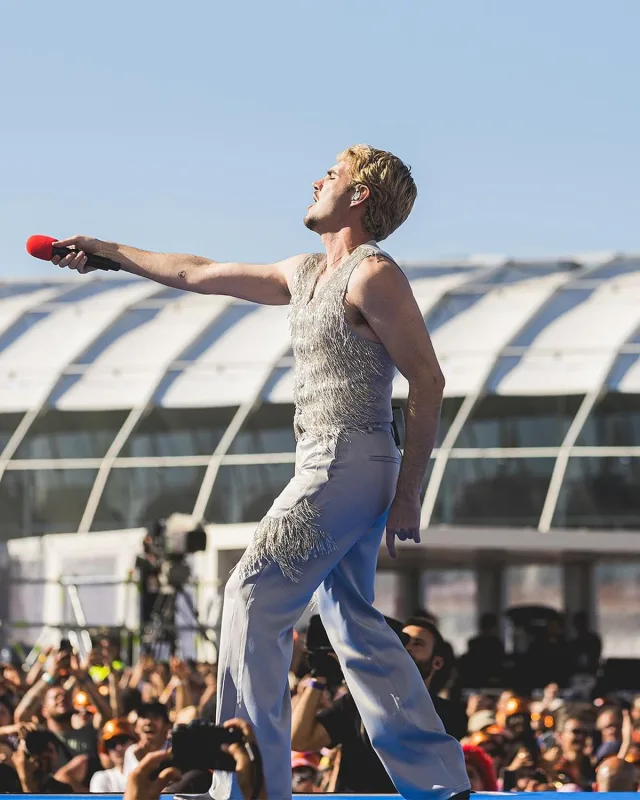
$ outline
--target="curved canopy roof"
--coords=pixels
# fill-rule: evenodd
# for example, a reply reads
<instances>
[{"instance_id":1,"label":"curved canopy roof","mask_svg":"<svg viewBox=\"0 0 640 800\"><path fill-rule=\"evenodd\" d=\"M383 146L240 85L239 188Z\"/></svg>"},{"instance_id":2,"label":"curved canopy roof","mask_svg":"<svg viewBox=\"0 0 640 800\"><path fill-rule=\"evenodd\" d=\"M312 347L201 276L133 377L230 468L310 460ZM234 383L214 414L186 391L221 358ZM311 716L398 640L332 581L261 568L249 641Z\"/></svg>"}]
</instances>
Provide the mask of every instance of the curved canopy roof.
<instances>
[{"instance_id":1,"label":"curved canopy roof","mask_svg":"<svg viewBox=\"0 0 640 800\"><path fill-rule=\"evenodd\" d=\"M0 284L0 413L25 411L44 404L67 410L126 409L149 403L176 408L236 405L264 390L268 402L292 402L286 307L261 307L227 298L189 294L132 278L77 280ZM404 265L429 328L447 380L446 396L461 398L485 388L496 394L525 396L583 394L607 380L621 393L640 392L640 257L603 256L595 260L506 261L496 266L480 265L473 259L456 263ZM394 389L397 397L406 396L406 381L399 375Z\"/></svg>"},{"instance_id":2,"label":"curved canopy roof","mask_svg":"<svg viewBox=\"0 0 640 800\"><path fill-rule=\"evenodd\" d=\"M257 522L292 475L295 456L292 429L292 367L286 307L263 307L225 297L192 295L129 276L0 283L0 538L50 532L101 530L136 527L178 510L219 523ZM640 529L640 256L596 255L553 260L513 261L497 258L403 265L428 326L447 381L440 428L423 490L423 524L534 528ZM393 390L397 401L407 397L407 382L398 374Z\"/></svg>"}]
</instances>

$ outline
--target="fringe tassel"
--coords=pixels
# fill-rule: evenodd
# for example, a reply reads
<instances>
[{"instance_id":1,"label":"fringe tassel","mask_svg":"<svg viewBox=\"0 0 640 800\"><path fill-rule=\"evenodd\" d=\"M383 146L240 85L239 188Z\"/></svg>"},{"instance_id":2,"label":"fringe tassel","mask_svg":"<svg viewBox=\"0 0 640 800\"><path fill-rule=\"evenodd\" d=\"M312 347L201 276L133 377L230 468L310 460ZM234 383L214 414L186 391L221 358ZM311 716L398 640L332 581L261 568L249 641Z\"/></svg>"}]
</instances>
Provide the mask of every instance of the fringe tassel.
<instances>
[{"instance_id":1,"label":"fringe tassel","mask_svg":"<svg viewBox=\"0 0 640 800\"><path fill-rule=\"evenodd\" d=\"M263 562L274 563L279 566L284 576L297 584L302 574L301 564L306 563L309 559L328 554L335 550L336 546L331 537L320 529L314 522L321 512L305 498L298 502L281 517L264 517L257 528L251 543L245 552L238 567L240 579L245 580L258 572Z\"/></svg>"}]
</instances>

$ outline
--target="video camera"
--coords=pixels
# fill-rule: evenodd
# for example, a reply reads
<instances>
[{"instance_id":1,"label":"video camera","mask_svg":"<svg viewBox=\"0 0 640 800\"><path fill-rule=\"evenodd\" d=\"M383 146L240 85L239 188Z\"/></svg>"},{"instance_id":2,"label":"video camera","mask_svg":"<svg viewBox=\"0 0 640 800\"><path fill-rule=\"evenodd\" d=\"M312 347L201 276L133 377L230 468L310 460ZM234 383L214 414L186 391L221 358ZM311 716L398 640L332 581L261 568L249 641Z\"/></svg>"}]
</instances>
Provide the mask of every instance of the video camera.
<instances>
[{"instance_id":1,"label":"video camera","mask_svg":"<svg viewBox=\"0 0 640 800\"><path fill-rule=\"evenodd\" d=\"M182 588L189 579L192 571L184 558L188 555L206 550L207 542L207 535L202 521L197 521L193 516L179 513L175 513L167 518L158 520L148 532L143 545L144 557L138 559L138 567L144 562L154 561L157 566L159 584L165 587Z\"/></svg>"},{"instance_id":2,"label":"video camera","mask_svg":"<svg viewBox=\"0 0 640 800\"><path fill-rule=\"evenodd\" d=\"M184 773L193 770L217 770L231 772L235 771L236 767L234 758L222 750L222 746L237 743L243 743L243 736L240 728L225 728L214 724L208 721L198 719L188 724L176 725L173 729L171 737L172 764Z\"/></svg>"},{"instance_id":3,"label":"video camera","mask_svg":"<svg viewBox=\"0 0 640 800\"><path fill-rule=\"evenodd\" d=\"M222 749L224 745L243 744L248 756L253 764L253 773L252 800L257 800L262 790L264 782L264 775L261 754L256 744L252 744L245 740L240 728L219 726L205 720L195 720L188 724L174 726L171 736L171 764L184 773L194 770L201 771L216 771L235 772L237 768L236 762L232 755Z\"/></svg>"}]
</instances>

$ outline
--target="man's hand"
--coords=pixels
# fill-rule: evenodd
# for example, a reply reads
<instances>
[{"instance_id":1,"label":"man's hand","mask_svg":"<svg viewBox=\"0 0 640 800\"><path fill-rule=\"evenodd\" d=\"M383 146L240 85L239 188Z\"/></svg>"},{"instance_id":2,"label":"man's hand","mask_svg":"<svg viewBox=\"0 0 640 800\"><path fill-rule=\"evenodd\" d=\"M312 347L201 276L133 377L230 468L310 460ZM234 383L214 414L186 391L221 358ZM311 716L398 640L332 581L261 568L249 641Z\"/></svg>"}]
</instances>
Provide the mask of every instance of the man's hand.
<instances>
[{"instance_id":1,"label":"man's hand","mask_svg":"<svg viewBox=\"0 0 640 800\"><path fill-rule=\"evenodd\" d=\"M222 727L229 728L233 727L240 729L243 735L244 743L236 743L223 747L234 759L236 763L236 768L235 772L238 784L246 800L251 800L253 793L255 774L255 766L247 750L246 744L255 751L257 747L255 736L252 728L246 720L235 718L225 722ZM263 800L267 798L266 788L263 783L259 796Z\"/></svg>"},{"instance_id":2,"label":"man's hand","mask_svg":"<svg viewBox=\"0 0 640 800\"><path fill-rule=\"evenodd\" d=\"M171 750L150 753L144 757L136 768L128 777L124 800L157 800L164 789L172 782L182 777L180 771L174 767L168 767L161 769L163 764L171 759Z\"/></svg>"},{"instance_id":3,"label":"man's hand","mask_svg":"<svg viewBox=\"0 0 640 800\"><path fill-rule=\"evenodd\" d=\"M176 677L180 681L184 683L188 682L191 676L191 671L186 662L175 657L172 657L170 661L170 667L172 675Z\"/></svg>"},{"instance_id":4,"label":"man's hand","mask_svg":"<svg viewBox=\"0 0 640 800\"><path fill-rule=\"evenodd\" d=\"M23 791L28 794L39 793L40 787L37 777L38 762L36 758L27 752L24 739L21 739L18 747L13 756L13 763L20 781Z\"/></svg>"},{"instance_id":5,"label":"man's hand","mask_svg":"<svg viewBox=\"0 0 640 800\"><path fill-rule=\"evenodd\" d=\"M69 238L57 241L54 246L73 248L75 252L63 257L55 256L50 260L61 268L69 267L69 269L76 270L82 274L95 271L96 267L87 267L87 254L98 253L100 241L94 238L78 235Z\"/></svg>"},{"instance_id":6,"label":"man's hand","mask_svg":"<svg viewBox=\"0 0 640 800\"><path fill-rule=\"evenodd\" d=\"M401 541L410 540L420 543L420 525L421 509L420 498L417 494L410 497L396 495L389 513L386 526L386 543L390 557L396 559L395 536Z\"/></svg>"}]
</instances>

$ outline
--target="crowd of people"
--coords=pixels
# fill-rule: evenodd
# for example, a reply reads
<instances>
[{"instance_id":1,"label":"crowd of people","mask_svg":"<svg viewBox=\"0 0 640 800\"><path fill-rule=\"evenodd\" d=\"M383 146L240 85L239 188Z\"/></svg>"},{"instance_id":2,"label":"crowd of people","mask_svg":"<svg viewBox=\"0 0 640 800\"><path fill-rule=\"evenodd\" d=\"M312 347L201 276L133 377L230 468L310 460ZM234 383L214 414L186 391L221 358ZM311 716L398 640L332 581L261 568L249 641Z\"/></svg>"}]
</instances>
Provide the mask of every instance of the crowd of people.
<instances>
[{"instance_id":1,"label":"crowd of people","mask_svg":"<svg viewBox=\"0 0 640 800\"><path fill-rule=\"evenodd\" d=\"M216 665L174 658L158 664L147 654L130 667L122 663L119 642L106 636L99 640L84 662L65 639L57 648L45 650L27 672L17 663L2 663L0 682L0 792L51 794L128 792L128 800L150 800L161 791L195 794L207 791L211 781L209 770L197 769L180 774L166 763L173 726L200 720L214 721L216 701ZM417 666L447 732L462 742L472 788L477 791L638 791L640 776L640 697L610 696L579 700L568 698L555 683L547 685L541 697L526 696L514 690L496 690L459 694L455 689L456 660L433 619L421 612L402 623L388 619ZM396 792L369 740L328 639L318 636L319 617L311 620L309 635L296 635L289 682L292 700L292 792L297 793L335 792L373 794ZM245 750L236 748L238 770L254 769L243 761ZM239 721L247 738L253 736L249 727ZM268 797L268 786L259 796Z\"/></svg>"}]
</instances>

